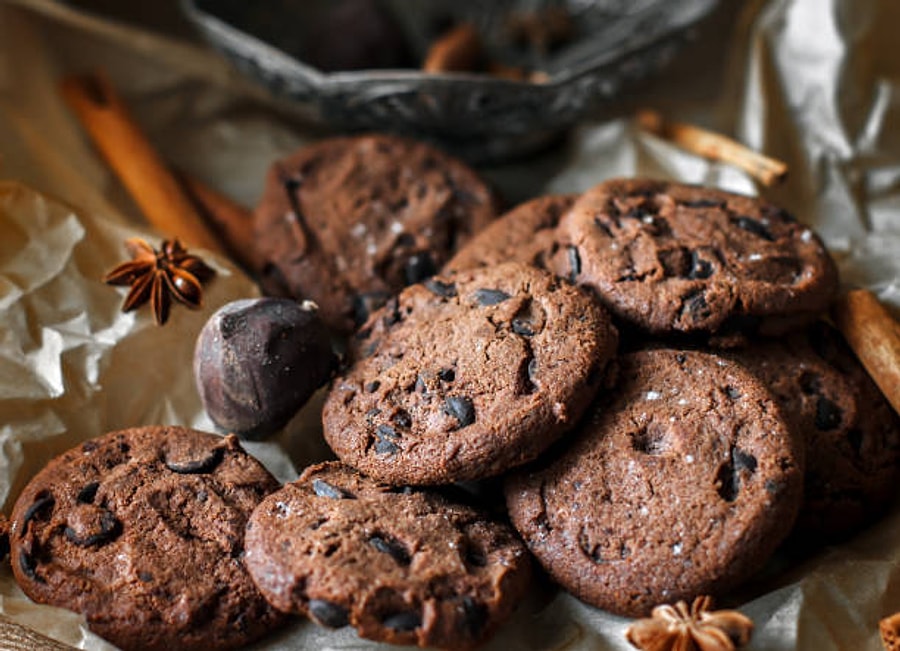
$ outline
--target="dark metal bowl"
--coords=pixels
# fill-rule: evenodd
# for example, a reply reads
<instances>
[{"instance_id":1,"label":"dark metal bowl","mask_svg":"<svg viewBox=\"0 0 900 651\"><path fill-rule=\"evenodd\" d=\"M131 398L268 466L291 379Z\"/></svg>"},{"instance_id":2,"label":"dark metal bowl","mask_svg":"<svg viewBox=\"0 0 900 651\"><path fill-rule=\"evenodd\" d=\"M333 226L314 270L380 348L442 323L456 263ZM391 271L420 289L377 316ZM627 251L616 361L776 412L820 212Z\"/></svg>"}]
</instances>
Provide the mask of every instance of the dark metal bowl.
<instances>
[{"instance_id":1,"label":"dark metal bowl","mask_svg":"<svg viewBox=\"0 0 900 651\"><path fill-rule=\"evenodd\" d=\"M263 82L275 93L301 103L314 120L341 130L387 130L434 140L472 161L498 160L529 152L545 144L603 101L616 96L624 86L657 70L672 57L693 26L713 9L718 0L556 0L567 8L574 24L573 36L563 46L544 55L510 47L499 34L499 26L510 11L526 10L549 3L545 0L382 0L382 4L401 33L414 61L421 60L429 44L450 21L472 20L484 36L490 57L509 65L522 65L544 72L547 80L541 83L508 80L485 74L461 73L426 74L416 69L377 69L325 72L303 61L309 39L322 37L309 28L334 0L268 0L259 3L242 0L181 0L184 11L210 43L230 58L241 71ZM327 38L354 39L356 35L337 29Z\"/></svg>"}]
</instances>

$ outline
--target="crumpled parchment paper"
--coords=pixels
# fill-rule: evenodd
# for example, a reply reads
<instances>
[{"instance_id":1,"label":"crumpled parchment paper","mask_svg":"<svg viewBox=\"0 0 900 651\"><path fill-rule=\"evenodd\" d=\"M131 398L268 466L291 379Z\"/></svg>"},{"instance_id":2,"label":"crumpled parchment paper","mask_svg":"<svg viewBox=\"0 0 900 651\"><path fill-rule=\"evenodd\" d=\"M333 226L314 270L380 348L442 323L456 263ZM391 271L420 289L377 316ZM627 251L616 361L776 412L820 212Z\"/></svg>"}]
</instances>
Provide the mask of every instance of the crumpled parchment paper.
<instances>
[{"instance_id":1,"label":"crumpled parchment paper","mask_svg":"<svg viewBox=\"0 0 900 651\"><path fill-rule=\"evenodd\" d=\"M211 312L229 300L257 294L254 285L224 259L206 256L218 273L197 313L177 306L165 328L155 326L147 309L124 315L119 310L125 291L101 284L102 274L127 257L121 241L137 234L158 242L68 113L55 91L60 74L104 67L156 145L169 161L251 207L257 200L268 161L324 133L302 122L295 108L270 98L204 47L86 15L49 0L8 0L0 5L0 180L0 256L0 499L7 513L24 483L52 457L80 441L112 429L151 423L177 423L212 430L193 385L190 363L195 336ZM725 5L665 73L635 88L573 133L566 144L541 156L483 170L511 203L542 193L580 191L610 176L646 175L707 184L749 194L759 191L749 178L732 168L709 163L635 129L626 116L642 104L728 134L790 163L790 182L765 193L821 232L839 262L846 286L867 285L895 308L900 307L900 52L895 45L900 6L895 0L749 0ZM900 609L900 507L855 539L801 562L775 564L730 600L757 624L751 649L879 650L878 619ZM487 649L630 649L622 634L629 623L546 587L535 590ZM28 602L5 569L0 572L0 614L85 650L112 648L87 631L78 615ZM318 433L318 397L273 441L247 445L284 481L298 468L325 455ZM351 631L330 631L300 621L253 647L259 649L391 649L359 639Z\"/></svg>"}]
</instances>

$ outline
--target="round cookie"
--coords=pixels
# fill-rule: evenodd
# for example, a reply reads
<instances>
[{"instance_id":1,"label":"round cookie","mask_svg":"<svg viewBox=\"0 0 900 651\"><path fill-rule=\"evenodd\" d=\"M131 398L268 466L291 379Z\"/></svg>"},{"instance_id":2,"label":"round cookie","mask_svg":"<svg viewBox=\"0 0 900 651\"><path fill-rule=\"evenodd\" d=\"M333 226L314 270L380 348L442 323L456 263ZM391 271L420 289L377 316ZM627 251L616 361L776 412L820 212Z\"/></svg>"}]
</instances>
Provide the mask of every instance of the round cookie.
<instances>
[{"instance_id":1,"label":"round cookie","mask_svg":"<svg viewBox=\"0 0 900 651\"><path fill-rule=\"evenodd\" d=\"M758 571L790 530L801 501L803 445L792 437L774 400L761 383L739 365L705 353L660 349L627 354L619 358L616 392L596 402L568 445L553 459L510 476L504 488L511 520L539 561L561 585L583 601L621 615L644 616L657 604L690 601L698 595L719 595Z\"/></svg>"},{"instance_id":2,"label":"round cookie","mask_svg":"<svg viewBox=\"0 0 900 651\"><path fill-rule=\"evenodd\" d=\"M338 331L349 332L402 287L432 276L460 245L495 217L495 198L482 180L463 163L426 144L386 134L332 138L315 143L272 165L267 175L265 191L254 215L255 243L265 263L262 280L268 291L315 301L320 309L320 318Z\"/></svg>"},{"instance_id":3,"label":"round cookie","mask_svg":"<svg viewBox=\"0 0 900 651\"><path fill-rule=\"evenodd\" d=\"M805 331L793 334L782 340L756 344L750 348L731 352L730 356L756 375L772 392L797 433L806 442L806 467L803 504L795 527L795 538L819 543L845 538L881 515L895 495L897 479L900 475L900 420L835 329L823 322L817 322Z\"/></svg>"},{"instance_id":4,"label":"round cookie","mask_svg":"<svg viewBox=\"0 0 900 651\"><path fill-rule=\"evenodd\" d=\"M251 516L246 535L246 562L249 572L266 598L280 610L305 614L323 626L335 628L351 625L365 638L393 643L456 649L470 648L482 642L508 617L528 587L531 571L529 553L509 526L490 521L474 509L450 502L434 493L393 488L374 481L341 464L332 462L307 468L299 479L266 498Z\"/></svg>"},{"instance_id":5,"label":"round cookie","mask_svg":"<svg viewBox=\"0 0 900 651\"><path fill-rule=\"evenodd\" d=\"M556 239L556 229L562 216L572 207L578 195L549 195L536 198L521 204L497 219L473 237L444 267L445 272L493 265L509 261L517 261L544 268L558 246Z\"/></svg>"},{"instance_id":6,"label":"round cookie","mask_svg":"<svg viewBox=\"0 0 900 651\"><path fill-rule=\"evenodd\" d=\"M517 263L506 264L445 275L408 288L372 317L351 341L352 366L333 382L323 408L324 438L342 461L379 480L395 484L439 484L494 476L532 459L573 426L596 392L604 367L615 352L617 336L604 310L584 292L537 268Z\"/></svg>"},{"instance_id":7,"label":"round cookie","mask_svg":"<svg viewBox=\"0 0 900 651\"><path fill-rule=\"evenodd\" d=\"M595 290L604 304L621 319L657 335L681 333L724 336L742 332L780 333L810 320L826 308L837 287L837 269L819 238L786 212L760 199L694 186L648 180L610 180L584 193L560 223L559 232L566 246L554 257L553 268L558 274Z\"/></svg>"},{"instance_id":8,"label":"round cookie","mask_svg":"<svg viewBox=\"0 0 900 651\"><path fill-rule=\"evenodd\" d=\"M121 430L89 441L55 458L28 483L13 507L10 536L12 568L19 585L32 600L84 613L90 629L123 649L231 649L263 636L284 620L259 594L242 563L244 528L253 508L279 484L258 462L243 451L235 436L223 437L184 428L159 426Z\"/></svg>"}]
</instances>

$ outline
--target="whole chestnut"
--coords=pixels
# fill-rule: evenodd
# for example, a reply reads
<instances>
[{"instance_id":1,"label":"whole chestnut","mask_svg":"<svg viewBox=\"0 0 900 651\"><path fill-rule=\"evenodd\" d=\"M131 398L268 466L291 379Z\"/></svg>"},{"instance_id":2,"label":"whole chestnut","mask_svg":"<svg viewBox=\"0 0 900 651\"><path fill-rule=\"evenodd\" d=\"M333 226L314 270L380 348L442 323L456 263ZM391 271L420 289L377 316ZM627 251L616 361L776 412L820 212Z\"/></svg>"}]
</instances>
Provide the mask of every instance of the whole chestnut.
<instances>
[{"instance_id":1,"label":"whole chestnut","mask_svg":"<svg viewBox=\"0 0 900 651\"><path fill-rule=\"evenodd\" d=\"M329 378L337 364L327 329L317 316L315 303L279 298L258 298L233 301L216 311L203 327L196 344L193 363L194 377L204 408L214 423L224 431L233 432L244 438L263 438L281 429Z\"/></svg>"}]
</instances>

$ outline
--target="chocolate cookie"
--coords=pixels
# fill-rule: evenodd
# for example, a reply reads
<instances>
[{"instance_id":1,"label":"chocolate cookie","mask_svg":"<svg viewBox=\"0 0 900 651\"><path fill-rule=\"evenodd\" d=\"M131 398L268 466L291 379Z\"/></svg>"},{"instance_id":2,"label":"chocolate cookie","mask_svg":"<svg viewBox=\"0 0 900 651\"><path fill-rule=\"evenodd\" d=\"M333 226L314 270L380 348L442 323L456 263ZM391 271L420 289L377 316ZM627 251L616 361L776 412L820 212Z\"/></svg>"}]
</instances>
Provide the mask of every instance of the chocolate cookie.
<instances>
[{"instance_id":1,"label":"chocolate cookie","mask_svg":"<svg viewBox=\"0 0 900 651\"><path fill-rule=\"evenodd\" d=\"M811 327L782 340L758 344L729 354L764 382L776 398L798 434L806 443L806 466L804 500L795 529L798 538L819 542L832 541L848 536L881 515L896 493L896 485L900 472L900 420L835 329L823 322L817 322Z\"/></svg>"},{"instance_id":2,"label":"chocolate cookie","mask_svg":"<svg viewBox=\"0 0 900 651\"><path fill-rule=\"evenodd\" d=\"M362 637L394 643L457 649L470 648L485 640L510 613L526 591L531 573L528 552L509 526L490 521L474 509L450 502L433 493L393 488L378 483L337 462L308 467L299 479L266 498L253 514L246 530L246 561L249 572L267 599L280 610L305 614L321 625L334 628L354 626Z\"/></svg>"},{"instance_id":3,"label":"chocolate cookie","mask_svg":"<svg viewBox=\"0 0 900 651\"><path fill-rule=\"evenodd\" d=\"M444 271L452 271L493 265L509 261L517 261L544 268L557 247L556 229L561 218L577 199L577 195L550 195L536 198L519 205L493 222L477 234L445 265Z\"/></svg>"},{"instance_id":4,"label":"chocolate cookie","mask_svg":"<svg viewBox=\"0 0 900 651\"><path fill-rule=\"evenodd\" d=\"M266 290L312 300L320 306L320 317L330 326L347 333L404 286L432 276L462 243L495 217L494 197L483 181L463 163L426 144L387 135L364 136L332 138L304 148L269 168L264 194L254 216L255 243L267 264L263 272Z\"/></svg>"},{"instance_id":5,"label":"chocolate cookie","mask_svg":"<svg viewBox=\"0 0 900 651\"><path fill-rule=\"evenodd\" d=\"M324 404L323 420L325 439L341 460L380 480L398 484L437 484L493 476L534 458L575 423L592 398L605 365L615 352L617 336L604 310L585 293L542 270L518 263L506 264L445 275L408 288L372 317L354 338L350 354L354 362L344 374L335 379Z\"/></svg>"},{"instance_id":6,"label":"chocolate cookie","mask_svg":"<svg viewBox=\"0 0 900 651\"><path fill-rule=\"evenodd\" d=\"M544 567L565 588L587 603L627 616L645 616L655 605L724 592L758 571L790 529L801 501L803 444L793 438L773 397L758 380L737 364L706 353L661 349L620 356L616 392L598 401L573 435L574 440L549 461L523 470L508 479L505 490L511 520Z\"/></svg>"},{"instance_id":7,"label":"chocolate cookie","mask_svg":"<svg viewBox=\"0 0 900 651\"><path fill-rule=\"evenodd\" d=\"M242 562L244 530L249 515L263 497L279 486L272 476L241 448L235 436L223 437L184 428L159 426L123 430L90 440L52 460L24 489L13 508L10 539L13 573L25 593L36 602L67 608L85 614L90 629L124 649L224 649L237 647L264 635L285 618L270 607L256 589Z\"/></svg>"},{"instance_id":8,"label":"chocolate cookie","mask_svg":"<svg viewBox=\"0 0 900 651\"><path fill-rule=\"evenodd\" d=\"M648 180L610 180L595 187L580 198L560 224L559 237L567 243L555 257L553 268L558 274L595 289L602 301L618 317L656 335L682 333L727 335L737 332L779 333L811 319L826 308L837 287L837 270L820 239L786 212L762 200L706 188Z\"/></svg>"}]
</instances>

